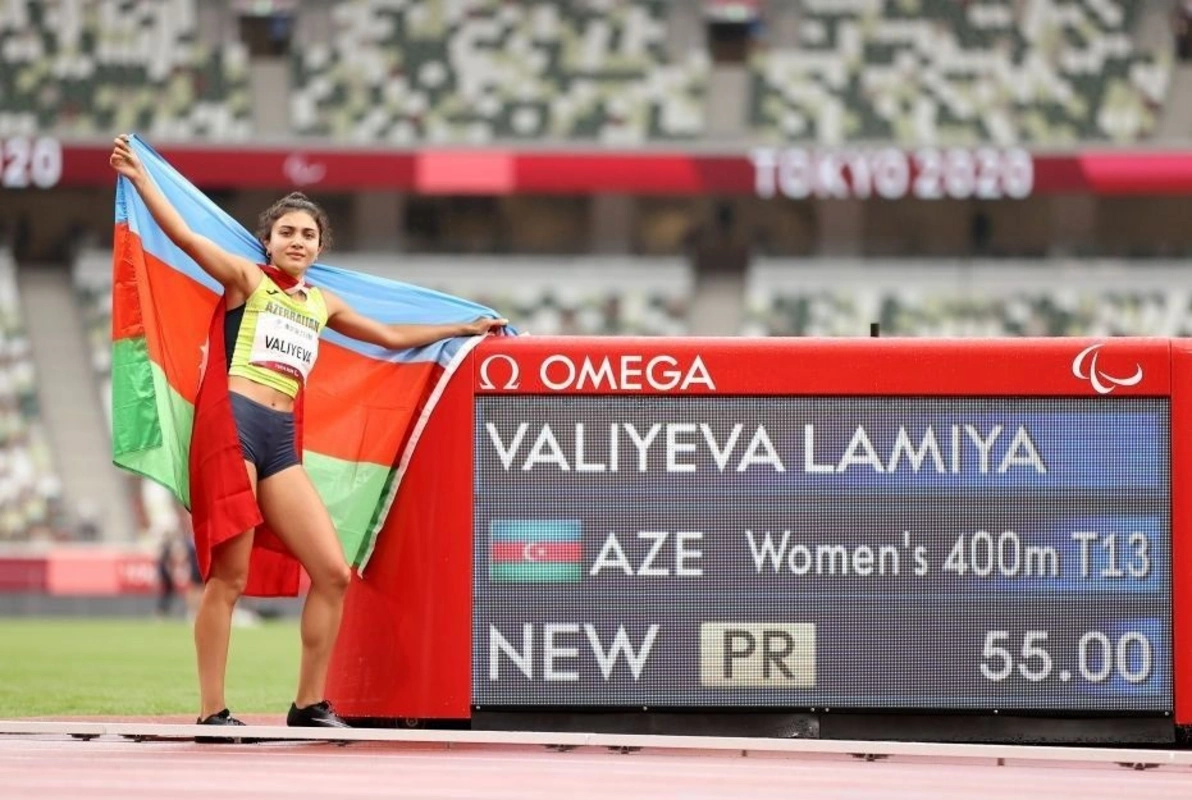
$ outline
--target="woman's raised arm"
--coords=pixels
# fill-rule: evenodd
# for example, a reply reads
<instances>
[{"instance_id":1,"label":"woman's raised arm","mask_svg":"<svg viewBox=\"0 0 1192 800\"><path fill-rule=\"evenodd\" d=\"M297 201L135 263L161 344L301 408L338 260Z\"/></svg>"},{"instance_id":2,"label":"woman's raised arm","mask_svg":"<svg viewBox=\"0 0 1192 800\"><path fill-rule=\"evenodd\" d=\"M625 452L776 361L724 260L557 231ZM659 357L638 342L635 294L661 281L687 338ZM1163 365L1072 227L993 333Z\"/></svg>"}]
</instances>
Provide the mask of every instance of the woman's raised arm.
<instances>
[{"instance_id":1,"label":"woman's raised arm","mask_svg":"<svg viewBox=\"0 0 1192 800\"><path fill-rule=\"evenodd\" d=\"M239 290L245 294L251 293L259 279L260 271L252 261L228 252L207 238L192 231L182 217L150 178L129 143L127 135L116 138L109 164L118 172L130 180L155 220L170 239L205 271L226 288Z\"/></svg>"}]
</instances>

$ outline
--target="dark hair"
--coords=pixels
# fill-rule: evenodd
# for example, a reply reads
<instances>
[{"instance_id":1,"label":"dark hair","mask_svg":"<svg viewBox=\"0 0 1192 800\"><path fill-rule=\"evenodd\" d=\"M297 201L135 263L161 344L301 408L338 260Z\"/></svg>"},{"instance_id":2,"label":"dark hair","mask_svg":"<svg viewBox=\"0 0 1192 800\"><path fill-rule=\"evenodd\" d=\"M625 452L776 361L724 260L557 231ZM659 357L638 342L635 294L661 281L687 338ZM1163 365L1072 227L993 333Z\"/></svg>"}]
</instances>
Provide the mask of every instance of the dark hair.
<instances>
[{"instance_id":1,"label":"dark hair","mask_svg":"<svg viewBox=\"0 0 1192 800\"><path fill-rule=\"evenodd\" d=\"M273 226L279 218L292 211L301 211L309 213L314 219L319 232L320 246L323 250L329 249L332 242L332 234L329 220L325 211L302 192L291 192L268 208L259 216L256 234L258 241L267 244L271 234Z\"/></svg>"}]
</instances>

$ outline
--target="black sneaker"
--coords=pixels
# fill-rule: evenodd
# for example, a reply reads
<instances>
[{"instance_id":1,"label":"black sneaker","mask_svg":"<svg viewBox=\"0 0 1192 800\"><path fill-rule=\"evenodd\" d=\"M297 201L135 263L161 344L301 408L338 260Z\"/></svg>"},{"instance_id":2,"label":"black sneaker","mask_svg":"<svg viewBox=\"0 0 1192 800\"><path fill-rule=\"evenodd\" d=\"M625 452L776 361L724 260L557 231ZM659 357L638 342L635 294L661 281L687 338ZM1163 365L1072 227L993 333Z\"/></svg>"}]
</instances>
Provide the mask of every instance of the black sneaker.
<instances>
[{"instance_id":1,"label":"black sneaker","mask_svg":"<svg viewBox=\"0 0 1192 800\"><path fill-rule=\"evenodd\" d=\"M292 704L287 716L287 726L294 727L350 728L351 726L336 714L332 709L328 701L325 700L299 709L296 704Z\"/></svg>"},{"instance_id":2,"label":"black sneaker","mask_svg":"<svg viewBox=\"0 0 1192 800\"><path fill-rule=\"evenodd\" d=\"M225 726L245 726L243 722L231 715L229 709L226 708L205 718L197 719L196 724L202 725ZM196 743L212 744L231 743L257 743L257 739L251 739L227 737L206 737L200 736L195 738Z\"/></svg>"}]
</instances>

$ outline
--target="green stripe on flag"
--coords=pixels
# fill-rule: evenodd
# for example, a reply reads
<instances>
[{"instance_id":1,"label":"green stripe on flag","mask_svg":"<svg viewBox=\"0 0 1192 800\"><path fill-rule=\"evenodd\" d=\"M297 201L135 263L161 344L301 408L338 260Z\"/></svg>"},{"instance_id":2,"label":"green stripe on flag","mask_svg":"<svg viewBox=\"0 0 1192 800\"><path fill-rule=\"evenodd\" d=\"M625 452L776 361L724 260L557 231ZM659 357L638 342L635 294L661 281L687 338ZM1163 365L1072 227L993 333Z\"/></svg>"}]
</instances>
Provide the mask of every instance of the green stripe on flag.
<instances>
[{"instance_id":1,"label":"green stripe on flag","mask_svg":"<svg viewBox=\"0 0 1192 800\"><path fill-rule=\"evenodd\" d=\"M163 370L149 358L144 337L121 339L113 343L112 387L113 459L118 466L164 485L189 509L189 447L194 415L193 406L168 384ZM371 463L353 462L307 451L304 455L304 465L328 509L347 557L357 566L369 546L371 524L394 472L391 468Z\"/></svg>"},{"instance_id":2,"label":"green stripe on flag","mask_svg":"<svg viewBox=\"0 0 1192 800\"><path fill-rule=\"evenodd\" d=\"M157 482L171 491L185 507L189 508L188 453L194 413L192 405L169 385L163 370L149 359L145 338L138 337L113 341L112 369L113 462L119 466Z\"/></svg>"},{"instance_id":3,"label":"green stripe on flag","mask_svg":"<svg viewBox=\"0 0 1192 800\"><path fill-rule=\"evenodd\" d=\"M570 563L492 563L490 567L490 579L495 582L543 583L555 582L579 582L582 578L582 569L580 564Z\"/></svg>"},{"instance_id":4,"label":"green stripe on flag","mask_svg":"<svg viewBox=\"0 0 1192 800\"><path fill-rule=\"evenodd\" d=\"M111 377L113 441L113 453L117 456L162 446L162 436L156 404L157 397L152 364L148 354L147 343L143 336L113 342Z\"/></svg>"},{"instance_id":5,"label":"green stripe on flag","mask_svg":"<svg viewBox=\"0 0 1192 800\"><path fill-rule=\"evenodd\" d=\"M394 484L397 479L398 471L396 467L388 468L383 484L382 490L377 502L373 507L366 534L360 541L359 546L356 551L348 551L350 555L353 566L360 567L367 559L371 553L385 521L383 515L387 515L389 509L386 500L394 491Z\"/></svg>"},{"instance_id":6,"label":"green stripe on flag","mask_svg":"<svg viewBox=\"0 0 1192 800\"><path fill-rule=\"evenodd\" d=\"M358 567L369 542L370 525L386 489L392 470L388 467L366 462L352 462L309 451L304 451L304 465L330 513L346 556L353 565Z\"/></svg>"}]
</instances>

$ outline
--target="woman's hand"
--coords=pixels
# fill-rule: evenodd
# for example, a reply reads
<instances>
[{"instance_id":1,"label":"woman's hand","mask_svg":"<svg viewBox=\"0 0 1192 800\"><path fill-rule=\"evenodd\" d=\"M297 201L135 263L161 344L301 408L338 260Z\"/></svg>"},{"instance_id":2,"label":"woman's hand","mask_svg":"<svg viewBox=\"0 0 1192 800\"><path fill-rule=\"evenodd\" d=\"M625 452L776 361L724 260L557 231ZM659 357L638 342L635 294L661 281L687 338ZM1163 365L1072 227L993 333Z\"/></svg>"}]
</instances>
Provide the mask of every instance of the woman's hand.
<instances>
[{"instance_id":1,"label":"woman's hand","mask_svg":"<svg viewBox=\"0 0 1192 800\"><path fill-rule=\"evenodd\" d=\"M504 327L508 324L508 320L501 318L493 318L481 317L469 323L465 323L461 328L461 335L485 335L491 332L495 329Z\"/></svg>"},{"instance_id":2,"label":"woman's hand","mask_svg":"<svg viewBox=\"0 0 1192 800\"><path fill-rule=\"evenodd\" d=\"M143 166L130 146L128 135L121 135L115 139L114 148L109 160L110 165L120 174L134 181L144 176Z\"/></svg>"}]
</instances>

